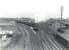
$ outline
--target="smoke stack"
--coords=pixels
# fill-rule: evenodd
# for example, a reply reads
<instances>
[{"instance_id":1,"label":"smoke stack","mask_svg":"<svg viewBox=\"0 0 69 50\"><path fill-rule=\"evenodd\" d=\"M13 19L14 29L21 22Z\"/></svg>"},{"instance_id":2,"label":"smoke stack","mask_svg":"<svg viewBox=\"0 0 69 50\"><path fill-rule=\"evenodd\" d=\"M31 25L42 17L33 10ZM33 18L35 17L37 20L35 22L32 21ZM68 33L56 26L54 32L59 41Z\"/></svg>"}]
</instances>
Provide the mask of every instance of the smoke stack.
<instances>
[{"instance_id":1,"label":"smoke stack","mask_svg":"<svg viewBox=\"0 0 69 50\"><path fill-rule=\"evenodd\" d=\"M65 7L61 6L60 11L61 9L61 21L63 18L63 8Z\"/></svg>"}]
</instances>

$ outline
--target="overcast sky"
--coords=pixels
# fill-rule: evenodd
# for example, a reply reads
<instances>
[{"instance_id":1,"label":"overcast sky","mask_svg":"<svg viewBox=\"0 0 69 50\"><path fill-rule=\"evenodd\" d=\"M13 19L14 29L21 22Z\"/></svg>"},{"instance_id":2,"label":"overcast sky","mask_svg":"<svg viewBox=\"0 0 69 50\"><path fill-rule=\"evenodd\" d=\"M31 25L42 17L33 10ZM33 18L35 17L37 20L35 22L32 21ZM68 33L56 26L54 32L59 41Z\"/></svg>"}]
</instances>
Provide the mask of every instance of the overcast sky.
<instances>
[{"instance_id":1,"label":"overcast sky","mask_svg":"<svg viewBox=\"0 0 69 50\"><path fill-rule=\"evenodd\" d=\"M64 11L63 16L64 18L68 18L69 16L69 0L0 0L0 17L21 17L25 16L28 17L26 16L31 17L37 20L38 21L43 21L44 19L53 18L59 18L60 16L60 6L63 5L64 7Z\"/></svg>"}]
</instances>

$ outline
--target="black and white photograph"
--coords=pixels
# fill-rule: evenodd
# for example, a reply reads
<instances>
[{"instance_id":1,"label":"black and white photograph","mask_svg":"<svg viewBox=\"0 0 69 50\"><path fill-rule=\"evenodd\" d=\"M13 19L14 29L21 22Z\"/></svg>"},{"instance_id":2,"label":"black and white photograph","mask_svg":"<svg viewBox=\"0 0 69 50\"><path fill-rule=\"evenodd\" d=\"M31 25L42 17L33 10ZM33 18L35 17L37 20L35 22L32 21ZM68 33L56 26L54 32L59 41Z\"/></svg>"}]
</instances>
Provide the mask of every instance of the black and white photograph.
<instances>
[{"instance_id":1,"label":"black and white photograph","mask_svg":"<svg viewBox=\"0 0 69 50\"><path fill-rule=\"evenodd\" d=\"M69 50L69 0L0 0L0 50Z\"/></svg>"}]
</instances>

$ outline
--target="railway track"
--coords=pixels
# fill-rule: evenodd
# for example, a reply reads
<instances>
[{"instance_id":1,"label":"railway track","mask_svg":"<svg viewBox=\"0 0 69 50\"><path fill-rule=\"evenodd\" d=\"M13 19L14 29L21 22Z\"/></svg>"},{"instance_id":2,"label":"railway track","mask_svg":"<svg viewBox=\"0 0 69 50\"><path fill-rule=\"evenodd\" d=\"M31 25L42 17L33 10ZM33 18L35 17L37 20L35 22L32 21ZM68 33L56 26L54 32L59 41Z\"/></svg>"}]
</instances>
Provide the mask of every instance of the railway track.
<instances>
[{"instance_id":1,"label":"railway track","mask_svg":"<svg viewBox=\"0 0 69 50\"><path fill-rule=\"evenodd\" d=\"M41 30L37 32L36 33L35 35L34 30L32 30L29 26L25 25L27 26L24 26L26 34L26 37L29 38L24 40L27 41L27 45L29 42L29 46L25 45L25 46L29 47L30 45L31 50L66 50L66 48L62 47L63 46L59 44L54 38L55 37L50 36L52 35L47 34L42 30ZM21 27L23 30L22 26L21 24Z\"/></svg>"},{"instance_id":2,"label":"railway track","mask_svg":"<svg viewBox=\"0 0 69 50\"><path fill-rule=\"evenodd\" d=\"M12 46L13 44L12 48L6 49L9 50L67 50L67 49L62 47L53 37L46 32L46 33L41 29L40 28L38 32L37 30L37 32L32 29L31 28L30 26L23 24L17 23L16 26L18 30L22 33L21 36L20 40L19 38L17 42L16 40L16 45L13 41ZM16 39L16 38L15 37L15 39Z\"/></svg>"}]
</instances>

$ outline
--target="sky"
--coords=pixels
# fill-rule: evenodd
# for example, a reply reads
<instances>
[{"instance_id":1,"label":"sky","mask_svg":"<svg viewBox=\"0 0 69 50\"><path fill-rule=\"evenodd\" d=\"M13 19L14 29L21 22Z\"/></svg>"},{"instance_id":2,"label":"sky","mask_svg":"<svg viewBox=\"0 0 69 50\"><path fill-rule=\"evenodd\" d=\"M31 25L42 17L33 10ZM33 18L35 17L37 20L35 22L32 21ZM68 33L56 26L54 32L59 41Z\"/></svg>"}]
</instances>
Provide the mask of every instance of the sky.
<instances>
[{"instance_id":1,"label":"sky","mask_svg":"<svg viewBox=\"0 0 69 50\"><path fill-rule=\"evenodd\" d=\"M6 17L13 18L28 17L33 18L37 21L42 21L46 20L50 18L60 18L61 14L60 16L60 7L63 6L64 8L63 14L63 18L69 18L69 5L68 7L69 3L69 0L0 0L0 17L2 18Z\"/></svg>"}]
</instances>

